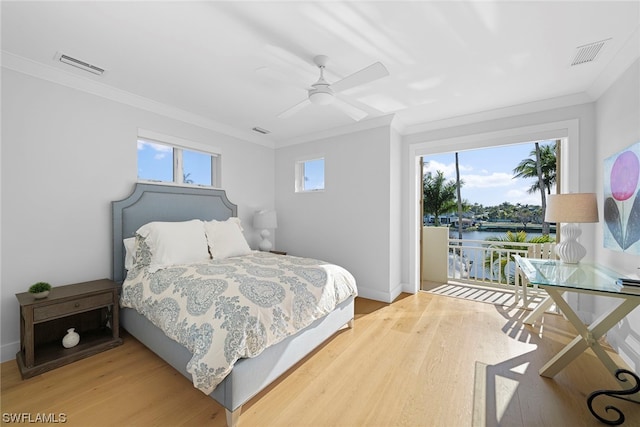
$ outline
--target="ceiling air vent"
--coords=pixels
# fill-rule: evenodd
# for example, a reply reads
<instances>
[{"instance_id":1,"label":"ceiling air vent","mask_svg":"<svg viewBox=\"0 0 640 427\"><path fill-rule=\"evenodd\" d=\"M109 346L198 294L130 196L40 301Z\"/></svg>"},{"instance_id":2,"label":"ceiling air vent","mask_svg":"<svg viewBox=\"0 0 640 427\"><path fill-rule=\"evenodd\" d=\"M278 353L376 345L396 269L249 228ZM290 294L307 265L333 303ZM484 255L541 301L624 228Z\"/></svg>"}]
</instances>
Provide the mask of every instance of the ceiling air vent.
<instances>
[{"instance_id":1,"label":"ceiling air vent","mask_svg":"<svg viewBox=\"0 0 640 427\"><path fill-rule=\"evenodd\" d=\"M259 127L255 127L251 129L257 133L264 134L269 134L270 132L270 131Z\"/></svg>"},{"instance_id":2,"label":"ceiling air vent","mask_svg":"<svg viewBox=\"0 0 640 427\"><path fill-rule=\"evenodd\" d=\"M599 53L610 38L578 47L576 49L576 54L572 62L571 61L571 66L587 63L594 61Z\"/></svg>"},{"instance_id":3,"label":"ceiling air vent","mask_svg":"<svg viewBox=\"0 0 640 427\"><path fill-rule=\"evenodd\" d=\"M67 64L91 73L98 75L102 75L105 71L105 69L99 67L86 62L58 52L56 56L56 59L63 63Z\"/></svg>"}]
</instances>

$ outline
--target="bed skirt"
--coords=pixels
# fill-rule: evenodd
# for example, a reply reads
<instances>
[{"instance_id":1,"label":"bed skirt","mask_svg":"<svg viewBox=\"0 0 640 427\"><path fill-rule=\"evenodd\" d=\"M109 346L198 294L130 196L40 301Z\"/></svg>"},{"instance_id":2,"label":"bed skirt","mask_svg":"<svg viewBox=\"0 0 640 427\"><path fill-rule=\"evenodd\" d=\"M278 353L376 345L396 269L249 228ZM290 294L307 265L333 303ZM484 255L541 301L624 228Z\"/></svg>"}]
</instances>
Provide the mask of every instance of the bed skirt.
<instances>
[{"instance_id":1,"label":"bed skirt","mask_svg":"<svg viewBox=\"0 0 640 427\"><path fill-rule=\"evenodd\" d=\"M245 403L334 334L354 319L354 297L349 297L328 314L297 333L266 349L258 357L238 360L231 372L215 389L210 396L231 412L235 412ZM121 308L120 323L123 328L191 381L191 375L186 370L186 366L192 355L185 347L167 337L163 332L132 308Z\"/></svg>"}]
</instances>

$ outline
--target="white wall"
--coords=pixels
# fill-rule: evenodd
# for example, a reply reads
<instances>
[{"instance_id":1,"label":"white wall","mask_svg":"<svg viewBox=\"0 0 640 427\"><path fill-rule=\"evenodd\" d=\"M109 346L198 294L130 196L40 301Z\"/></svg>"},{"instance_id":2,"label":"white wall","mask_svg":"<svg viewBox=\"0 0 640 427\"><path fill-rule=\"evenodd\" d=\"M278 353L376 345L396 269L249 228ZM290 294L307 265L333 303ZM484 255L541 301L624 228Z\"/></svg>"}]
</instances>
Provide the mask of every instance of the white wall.
<instances>
[{"instance_id":1,"label":"white wall","mask_svg":"<svg viewBox=\"0 0 640 427\"><path fill-rule=\"evenodd\" d=\"M141 128L220 148L222 152L222 185L231 201L237 204L247 237L253 248L257 247L258 237L251 224L253 212L260 208L273 208L274 194L274 149L247 142L192 125L3 68L2 79L1 244L2 257L0 291L1 361L14 358L18 349L19 333L19 311L15 293L24 292L35 281L48 281L54 286L107 277L111 271L111 201L125 198L132 190L137 178L137 156L136 145L137 129Z\"/></svg>"},{"instance_id":2,"label":"white wall","mask_svg":"<svg viewBox=\"0 0 640 427\"><path fill-rule=\"evenodd\" d=\"M600 207L603 202L603 161L609 157L633 144L640 142L640 60L638 60L597 100L596 109L597 148L595 153L596 163L596 182ZM636 309L614 328L610 332L606 338L636 373L640 368L640 309ZM601 218L596 235L596 254L598 261L626 275L636 278L640 277L640 256L604 248L603 241L603 227L607 227ZM600 298L596 300L595 311L602 314L616 302L609 299Z\"/></svg>"},{"instance_id":3,"label":"white wall","mask_svg":"<svg viewBox=\"0 0 640 427\"><path fill-rule=\"evenodd\" d=\"M346 268L355 276L360 296L390 302L400 293L400 279L399 190L395 187L399 181L400 167L400 147L398 135L392 136L389 125L322 139L282 148L276 149L276 204L279 226L276 247L293 255L312 257L339 264ZM294 193L294 166L296 161L310 156L323 156L325 160L325 190L321 192Z\"/></svg>"},{"instance_id":4,"label":"white wall","mask_svg":"<svg viewBox=\"0 0 640 427\"><path fill-rule=\"evenodd\" d=\"M593 177L595 143L595 105L591 103L494 120L488 120L422 132L409 132L403 138L390 126L324 138L276 150L276 205L279 217L278 248L298 255L315 257L342 264L355 274L362 296L383 301L392 301L401 291L414 292L419 288L417 270L419 263L417 250L419 221L417 210L417 200L420 180L416 153L422 154L462 150L557 137L570 137L570 172L565 191L595 191L595 181ZM294 194L294 165L296 160L324 154L327 159L327 191L320 193ZM595 225L584 224L581 240L586 247L593 247ZM578 311L589 318L592 307L589 300L578 307L578 301L569 301L576 304Z\"/></svg>"},{"instance_id":5,"label":"white wall","mask_svg":"<svg viewBox=\"0 0 640 427\"><path fill-rule=\"evenodd\" d=\"M390 271L390 301L396 298L403 289L402 278L402 214L403 210L402 201L403 190L402 185L403 166L402 159L402 138L392 125L390 132L390 152L389 156L390 174L390 191L389 202L390 216L389 227L390 239L389 243Z\"/></svg>"}]
</instances>

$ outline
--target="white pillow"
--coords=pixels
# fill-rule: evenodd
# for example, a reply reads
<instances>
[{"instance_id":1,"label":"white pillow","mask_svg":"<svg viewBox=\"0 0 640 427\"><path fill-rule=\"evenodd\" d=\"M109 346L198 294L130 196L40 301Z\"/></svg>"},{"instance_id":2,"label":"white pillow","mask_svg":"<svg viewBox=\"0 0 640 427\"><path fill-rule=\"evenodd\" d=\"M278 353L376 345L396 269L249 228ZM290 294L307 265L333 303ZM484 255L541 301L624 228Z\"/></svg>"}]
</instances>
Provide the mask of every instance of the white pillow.
<instances>
[{"instance_id":1,"label":"white pillow","mask_svg":"<svg viewBox=\"0 0 640 427\"><path fill-rule=\"evenodd\" d=\"M205 230L210 253L213 259L219 259L250 254L251 250L243 234L240 219L236 217L232 217L225 221L216 221L216 220L205 222Z\"/></svg>"},{"instance_id":2,"label":"white pillow","mask_svg":"<svg viewBox=\"0 0 640 427\"><path fill-rule=\"evenodd\" d=\"M151 252L151 259L149 270L153 272L165 267L174 265L196 263L208 260L207 241L204 229L204 223L199 220L180 222L151 222L139 228L136 233L145 238L145 241Z\"/></svg>"},{"instance_id":3,"label":"white pillow","mask_svg":"<svg viewBox=\"0 0 640 427\"><path fill-rule=\"evenodd\" d=\"M133 266L135 262L135 254L136 250L135 246L136 242L135 236L130 238L127 238L123 240L125 251L125 259L124 266L126 270L130 270Z\"/></svg>"}]
</instances>

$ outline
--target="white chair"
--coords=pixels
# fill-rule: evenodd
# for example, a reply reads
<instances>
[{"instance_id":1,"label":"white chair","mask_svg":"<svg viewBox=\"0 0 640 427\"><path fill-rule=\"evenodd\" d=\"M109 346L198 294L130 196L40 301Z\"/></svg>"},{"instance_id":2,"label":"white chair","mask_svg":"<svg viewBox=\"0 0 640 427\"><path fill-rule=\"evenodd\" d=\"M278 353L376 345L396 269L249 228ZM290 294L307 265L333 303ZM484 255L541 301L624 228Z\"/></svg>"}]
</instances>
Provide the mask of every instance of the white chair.
<instances>
[{"instance_id":1,"label":"white chair","mask_svg":"<svg viewBox=\"0 0 640 427\"><path fill-rule=\"evenodd\" d=\"M531 285L531 289L528 289L530 284L525 275L518 266L516 266L515 283L515 302L518 303L522 298L524 307L528 307L529 302L528 292L532 293L532 297L542 292L537 285ZM556 243L539 243L529 246L527 256L529 258L542 259L558 259L555 250Z\"/></svg>"}]
</instances>

